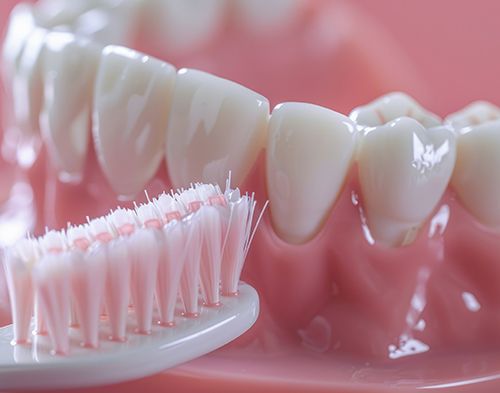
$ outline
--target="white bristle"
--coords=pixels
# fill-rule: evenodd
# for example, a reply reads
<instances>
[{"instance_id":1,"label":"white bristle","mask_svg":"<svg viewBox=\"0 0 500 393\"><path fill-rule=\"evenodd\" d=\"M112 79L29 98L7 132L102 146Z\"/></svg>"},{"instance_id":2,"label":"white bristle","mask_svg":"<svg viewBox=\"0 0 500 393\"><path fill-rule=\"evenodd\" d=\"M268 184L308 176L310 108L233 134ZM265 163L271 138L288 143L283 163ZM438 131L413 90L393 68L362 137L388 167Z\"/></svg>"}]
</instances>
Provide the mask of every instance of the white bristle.
<instances>
[{"instance_id":1,"label":"white bristle","mask_svg":"<svg viewBox=\"0 0 500 393\"><path fill-rule=\"evenodd\" d=\"M142 204L136 208L136 213L140 222L144 224L149 221L161 219L160 218L158 210L153 202L148 202L150 203Z\"/></svg>"},{"instance_id":2,"label":"white bristle","mask_svg":"<svg viewBox=\"0 0 500 393\"><path fill-rule=\"evenodd\" d=\"M118 208L113 211L107 216L108 224L118 233L127 235L133 232L135 227L137 223L137 217L134 211L129 209Z\"/></svg>"}]
</instances>

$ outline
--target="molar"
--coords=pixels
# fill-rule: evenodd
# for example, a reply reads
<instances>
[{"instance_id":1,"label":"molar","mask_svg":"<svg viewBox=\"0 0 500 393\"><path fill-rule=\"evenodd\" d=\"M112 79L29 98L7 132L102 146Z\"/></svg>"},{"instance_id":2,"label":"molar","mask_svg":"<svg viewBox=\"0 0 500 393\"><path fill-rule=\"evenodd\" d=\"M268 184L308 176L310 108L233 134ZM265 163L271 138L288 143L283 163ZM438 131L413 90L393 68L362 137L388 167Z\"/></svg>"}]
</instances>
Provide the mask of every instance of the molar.
<instances>
[{"instance_id":1,"label":"molar","mask_svg":"<svg viewBox=\"0 0 500 393\"><path fill-rule=\"evenodd\" d=\"M500 165L500 109L492 104L481 102L477 102L468 106L461 111L448 116L446 120L454 126L457 134L457 160L451 182L453 188L456 192L461 203L473 216L486 226L498 229L500 225L500 179L498 169Z\"/></svg>"},{"instance_id":2,"label":"molar","mask_svg":"<svg viewBox=\"0 0 500 393\"><path fill-rule=\"evenodd\" d=\"M94 101L93 118L93 138L100 165L109 182L119 196L131 197L143 190L148 181L154 176L163 157L165 134L170 108L171 98L175 81L175 68L171 65L126 48L108 45L103 51L97 73Z\"/></svg>"},{"instance_id":3,"label":"molar","mask_svg":"<svg viewBox=\"0 0 500 393\"><path fill-rule=\"evenodd\" d=\"M178 72L174 96L167 134L166 160L170 178L175 187L182 187L194 182L215 183L223 187L230 169L236 188L244 180L265 142L269 113L269 103L266 98L236 83L197 70L183 69Z\"/></svg>"},{"instance_id":4,"label":"molar","mask_svg":"<svg viewBox=\"0 0 500 393\"><path fill-rule=\"evenodd\" d=\"M40 119L40 127L55 166L59 172L59 176L62 181L76 181L81 179L88 147L93 89L98 61L100 56L101 48L84 39L77 39L73 34L57 32L51 32L46 36L45 52L43 69L44 73L44 103Z\"/></svg>"},{"instance_id":5,"label":"molar","mask_svg":"<svg viewBox=\"0 0 500 393\"><path fill-rule=\"evenodd\" d=\"M455 136L451 129L442 126L428 129L414 119L402 117L384 125L366 129L361 139L358 158L360 182L367 222L372 238L389 246L400 246L412 243L416 237L419 229L432 212L446 189L454 167L456 152Z\"/></svg>"},{"instance_id":6,"label":"molar","mask_svg":"<svg viewBox=\"0 0 500 393\"><path fill-rule=\"evenodd\" d=\"M350 115L351 119L355 121L361 126L375 127L382 125L399 117L409 117L418 121L426 128L435 127L442 124L442 120L436 115L423 108L419 103L409 96L400 92L394 92L382 96L370 103L366 105L355 108Z\"/></svg>"},{"instance_id":7,"label":"molar","mask_svg":"<svg viewBox=\"0 0 500 393\"><path fill-rule=\"evenodd\" d=\"M310 239L318 232L335 202L343 185L353 158L356 142L355 124L347 117L331 110L310 104L300 103L286 103L279 105L274 109L270 119L267 152L267 186L273 223L278 234L287 241L293 243L302 243Z\"/></svg>"}]
</instances>

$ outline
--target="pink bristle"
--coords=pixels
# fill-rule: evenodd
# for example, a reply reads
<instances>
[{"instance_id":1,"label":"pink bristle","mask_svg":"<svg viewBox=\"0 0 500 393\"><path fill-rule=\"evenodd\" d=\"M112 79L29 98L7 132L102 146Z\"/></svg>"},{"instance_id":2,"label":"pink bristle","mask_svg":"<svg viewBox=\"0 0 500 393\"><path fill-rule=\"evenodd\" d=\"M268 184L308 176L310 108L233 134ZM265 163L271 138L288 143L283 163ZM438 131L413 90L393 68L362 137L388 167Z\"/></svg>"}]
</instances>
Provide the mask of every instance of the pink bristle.
<instances>
[{"instance_id":1,"label":"pink bristle","mask_svg":"<svg viewBox=\"0 0 500 393\"><path fill-rule=\"evenodd\" d=\"M67 354L69 351L69 335L68 328L70 308L70 272L71 254L67 253L60 254L49 254L43 257L33 269L33 285L38 297L54 352L58 354Z\"/></svg>"},{"instance_id":2,"label":"pink bristle","mask_svg":"<svg viewBox=\"0 0 500 393\"><path fill-rule=\"evenodd\" d=\"M79 225L77 226L69 226L66 233L67 240L70 248L74 249L78 249L82 251L86 251L91 245L91 240L88 231L88 225Z\"/></svg>"},{"instance_id":3,"label":"pink bristle","mask_svg":"<svg viewBox=\"0 0 500 393\"><path fill-rule=\"evenodd\" d=\"M186 246L187 248L183 271L181 275L180 286L181 299L183 303L186 317L196 317L199 313L199 307L198 300L200 277L200 266L202 235L199 220L199 215L196 213L184 219L186 223L186 229L187 233L186 238L187 242Z\"/></svg>"},{"instance_id":4,"label":"pink bristle","mask_svg":"<svg viewBox=\"0 0 500 393\"><path fill-rule=\"evenodd\" d=\"M150 202L136 207L136 213L139 220L143 226L147 228L160 229L162 226L162 222L160 218L160 214L157 208L153 202Z\"/></svg>"},{"instance_id":5,"label":"pink bristle","mask_svg":"<svg viewBox=\"0 0 500 393\"><path fill-rule=\"evenodd\" d=\"M41 248L44 253L51 253L55 254L63 252L65 249L65 236L63 232L56 231L52 230L47 232L39 241Z\"/></svg>"},{"instance_id":6,"label":"pink bristle","mask_svg":"<svg viewBox=\"0 0 500 393\"><path fill-rule=\"evenodd\" d=\"M200 217L199 220L202 233L202 247L200 273L200 279L202 292L205 303L210 306L215 306L219 304L220 299L219 292L219 285L221 274L222 253L223 239L223 232L221 220L221 213L215 206L203 206L198 213Z\"/></svg>"},{"instance_id":7,"label":"pink bristle","mask_svg":"<svg viewBox=\"0 0 500 393\"><path fill-rule=\"evenodd\" d=\"M101 247L94 247L85 252L75 251L73 254L71 270L71 276L73 304L77 315L82 336L82 345L86 347L98 348L99 330L99 323L106 279L106 256L105 249Z\"/></svg>"},{"instance_id":8,"label":"pink bristle","mask_svg":"<svg viewBox=\"0 0 500 393\"><path fill-rule=\"evenodd\" d=\"M161 233L156 233L152 230L144 229L140 229L128 238L129 248L131 256L132 269L131 282L132 297L137 324L137 331L142 334L149 334L151 331L153 308L154 308L154 290L156 282L158 265L160 241L158 238Z\"/></svg>"},{"instance_id":9,"label":"pink bristle","mask_svg":"<svg viewBox=\"0 0 500 393\"><path fill-rule=\"evenodd\" d=\"M169 223L163 229L163 238L164 244L160 256L158 270L158 276L156 288L156 296L160 317L160 324L167 326L174 326L174 314L180 283L180 279L183 269L186 257L187 244L185 223Z\"/></svg>"},{"instance_id":10,"label":"pink bristle","mask_svg":"<svg viewBox=\"0 0 500 393\"><path fill-rule=\"evenodd\" d=\"M186 212L182 204L178 201L171 195L163 193L157 198L152 200L153 202L160 213L165 224L173 221L179 221Z\"/></svg>"},{"instance_id":11,"label":"pink bristle","mask_svg":"<svg viewBox=\"0 0 500 393\"><path fill-rule=\"evenodd\" d=\"M126 326L130 296L131 264L127 240L123 238L118 238L106 244L107 254L107 272L105 296L105 305L111 328L111 339L117 341L124 341L126 338Z\"/></svg>"},{"instance_id":12,"label":"pink bristle","mask_svg":"<svg viewBox=\"0 0 500 393\"><path fill-rule=\"evenodd\" d=\"M25 343L29 340L31 316L33 311L33 292L31 276L31 267L28 261L22 258L13 250L6 252L5 259L6 276L11 306L13 323L14 327L14 343Z\"/></svg>"},{"instance_id":13,"label":"pink bristle","mask_svg":"<svg viewBox=\"0 0 500 393\"><path fill-rule=\"evenodd\" d=\"M117 233L122 236L129 236L135 231L137 220L136 216L134 211L129 209L118 208L108 215L107 219L116 230Z\"/></svg>"},{"instance_id":14,"label":"pink bristle","mask_svg":"<svg viewBox=\"0 0 500 393\"><path fill-rule=\"evenodd\" d=\"M89 232L91 236L94 240L104 244L109 242L113 240L114 236L108 222L104 217L100 217L92 220L89 220L88 224Z\"/></svg>"}]
</instances>

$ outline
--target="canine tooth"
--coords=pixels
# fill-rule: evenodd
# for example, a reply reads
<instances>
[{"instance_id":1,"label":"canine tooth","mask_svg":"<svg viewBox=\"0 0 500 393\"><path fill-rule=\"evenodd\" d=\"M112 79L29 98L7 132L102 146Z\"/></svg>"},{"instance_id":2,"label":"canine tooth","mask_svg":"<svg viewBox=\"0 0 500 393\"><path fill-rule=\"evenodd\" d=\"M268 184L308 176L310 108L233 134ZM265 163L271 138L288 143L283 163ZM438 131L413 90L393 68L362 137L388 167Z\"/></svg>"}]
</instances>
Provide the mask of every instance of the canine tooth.
<instances>
[{"instance_id":1,"label":"canine tooth","mask_svg":"<svg viewBox=\"0 0 500 393\"><path fill-rule=\"evenodd\" d=\"M176 85L167 134L166 160L170 178L176 187L187 186L191 181L217 184L223 186L231 169L235 185L241 184L255 161L265 142L266 132L269 113L269 103L266 98L236 83L197 70L183 69L178 72Z\"/></svg>"},{"instance_id":2,"label":"canine tooth","mask_svg":"<svg viewBox=\"0 0 500 393\"><path fill-rule=\"evenodd\" d=\"M27 38L25 46L19 59L17 67L13 77L12 92L14 112L16 124L22 132L28 135L36 134L39 130L39 117L42 106L43 98L42 64L44 51L45 39L47 31L36 27Z\"/></svg>"},{"instance_id":3,"label":"canine tooth","mask_svg":"<svg viewBox=\"0 0 500 393\"><path fill-rule=\"evenodd\" d=\"M482 101L476 101L467 106L463 109L446 117L446 121L452 125L456 130L460 130L462 128L475 126L486 122L500 119L500 108L488 102Z\"/></svg>"},{"instance_id":4,"label":"canine tooth","mask_svg":"<svg viewBox=\"0 0 500 393\"><path fill-rule=\"evenodd\" d=\"M122 47L108 46L103 51L97 74L93 119L93 138L99 161L105 175L117 194L128 197L133 196L143 189L156 172L161 161L170 104L175 78L175 68L168 64Z\"/></svg>"},{"instance_id":5,"label":"canine tooth","mask_svg":"<svg viewBox=\"0 0 500 393\"><path fill-rule=\"evenodd\" d=\"M350 116L352 120L356 121L359 125L373 127L381 125L401 117L410 117L420 122L423 126L427 128L439 126L442 122L438 116L430 112L425 109L411 97L401 92L393 92L380 97L369 104L356 108L351 112Z\"/></svg>"},{"instance_id":6,"label":"canine tooth","mask_svg":"<svg viewBox=\"0 0 500 393\"><path fill-rule=\"evenodd\" d=\"M360 182L368 226L374 239L389 246L397 246L409 244L414 240L422 223L428 218L444 193L453 170L456 153L455 137L453 132L445 127L426 129L417 121L410 118L402 117L382 126L367 129L361 140L358 161Z\"/></svg>"},{"instance_id":7,"label":"canine tooth","mask_svg":"<svg viewBox=\"0 0 500 393\"><path fill-rule=\"evenodd\" d=\"M498 174L498 168L500 164L500 110L491 104L481 102L470 105L463 110L447 117L447 121L454 125L457 135L457 160L451 182L452 186L456 192L459 199L465 208L483 224L492 228L500 228L500 222L500 178Z\"/></svg>"},{"instance_id":8,"label":"canine tooth","mask_svg":"<svg viewBox=\"0 0 500 393\"><path fill-rule=\"evenodd\" d=\"M49 151L62 180L77 180L81 178L84 167L90 131L90 123L93 88L101 48L84 39L77 39L73 34L57 32L50 32L46 37L44 60L44 103L40 119L41 133L46 140Z\"/></svg>"},{"instance_id":9,"label":"canine tooth","mask_svg":"<svg viewBox=\"0 0 500 393\"><path fill-rule=\"evenodd\" d=\"M225 16L226 0L161 0L163 1L150 2L149 6L146 10L147 27L152 31L149 32L150 36L161 38L164 43L166 49L177 54L193 51L213 39L223 25L223 17Z\"/></svg>"},{"instance_id":10,"label":"canine tooth","mask_svg":"<svg viewBox=\"0 0 500 393\"><path fill-rule=\"evenodd\" d=\"M274 109L270 119L267 153L267 186L271 209L271 214L275 230L285 240L292 243L302 243L309 240L317 234L331 209L343 185L352 161L356 142L355 124L347 117L331 110L310 104L300 103L287 103L279 105Z\"/></svg>"},{"instance_id":11,"label":"canine tooth","mask_svg":"<svg viewBox=\"0 0 500 393\"><path fill-rule=\"evenodd\" d=\"M297 19L300 14L301 9L304 4L303 0L236 0L234 3L236 7L236 13L237 21L248 30L257 34L266 34L281 30L285 27L287 27Z\"/></svg>"}]
</instances>

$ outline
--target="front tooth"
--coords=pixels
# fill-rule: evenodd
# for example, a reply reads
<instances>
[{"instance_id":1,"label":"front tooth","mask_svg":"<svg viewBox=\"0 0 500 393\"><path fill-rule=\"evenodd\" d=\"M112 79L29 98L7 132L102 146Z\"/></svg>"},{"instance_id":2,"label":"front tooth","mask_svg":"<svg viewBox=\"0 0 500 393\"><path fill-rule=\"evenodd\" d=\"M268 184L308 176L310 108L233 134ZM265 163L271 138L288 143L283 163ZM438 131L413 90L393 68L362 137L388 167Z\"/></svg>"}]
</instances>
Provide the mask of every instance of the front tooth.
<instances>
[{"instance_id":1,"label":"front tooth","mask_svg":"<svg viewBox=\"0 0 500 393\"><path fill-rule=\"evenodd\" d=\"M232 171L232 178L237 187L244 180L264 144L269 113L269 103L266 98L236 83L196 70L181 69L178 74L167 134L167 147L166 156L170 178L176 188L186 186L192 182L215 183L222 187L226 181L229 171Z\"/></svg>"},{"instance_id":2,"label":"front tooth","mask_svg":"<svg viewBox=\"0 0 500 393\"><path fill-rule=\"evenodd\" d=\"M445 127L426 129L416 120L403 117L384 125L366 130L361 142L358 160L360 183L363 196L366 219L373 239L390 246L397 246L409 244L415 239L418 229L431 213L445 191L454 167L456 152L455 137L453 132Z\"/></svg>"},{"instance_id":3,"label":"front tooth","mask_svg":"<svg viewBox=\"0 0 500 393\"><path fill-rule=\"evenodd\" d=\"M451 183L461 202L472 215L485 225L494 228L500 228L500 178L498 170L500 163L500 110L492 105L484 103L476 103L467 107L462 111L447 117L448 121L456 127L457 135L457 160Z\"/></svg>"},{"instance_id":4,"label":"front tooth","mask_svg":"<svg viewBox=\"0 0 500 393\"><path fill-rule=\"evenodd\" d=\"M121 196L130 197L143 190L148 181L154 176L161 161L170 104L175 78L175 68L168 64L126 48L108 45L103 51L97 74L93 118L93 138L99 161L104 173L116 193Z\"/></svg>"},{"instance_id":5,"label":"front tooth","mask_svg":"<svg viewBox=\"0 0 500 393\"><path fill-rule=\"evenodd\" d=\"M178 54L193 51L213 39L223 26L223 19L225 15L226 0L162 0L164 1L149 2L146 6L146 27L150 37L158 37L168 51Z\"/></svg>"},{"instance_id":6,"label":"front tooth","mask_svg":"<svg viewBox=\"0 0 500 393\"><path fill-rule=\"evenodd\" d=\"M436 115L430 112L425 109L411 97L403 93L395 92L380 97L369 104L356 108L350 114L351 119L358 123L359 125L373 127L381 125L400 117L409 117L418 121L426 128L439 126L443 121Z\"/></svg>"},{"instance_id":7,"label":"front tooth","mask_svg":"<svg viewBox=\"0 0 500 393\"><path fill-rule=\"evenodd\" d=\"M90 121L93 89L96 71L100 53L100 48L86 40L75 38L72 34L66 33L54 32L47 34L44 59L44 104L40 119L40 125L43 136L46 140L49 151L62 180L68 181L81 179L86 157L90 130Z\"/></svg>"},{"instance_id":8,"label":"front tooth","mask_svg":"<svg viewBox=\"0 0 500 393\"><path fill-rule=\"evenodd\" d=\"M472 103L463 109L446 117L446 121L451 124L454 128L458 130L462 128L478 125L488 121L491 121L500 119L500 108L488 102L482 101L477 101Z\"/></svg>"},{"instance_id":9,"label":"front tooth","mask_svg":"<svg viewBox=\"0 0 500 393\"><path fill-rule=\"evenodd\" d=\"M301 243L311 239L319 231L334 203L342 187L352 160L355 144L355 124L347 117L325 108L310 104L300 103L284 103L274 109L270 119L267 153L267 187L270 200L271 215L276 232L285 240L292 243Z\"/></svg>"}]
</instances>

